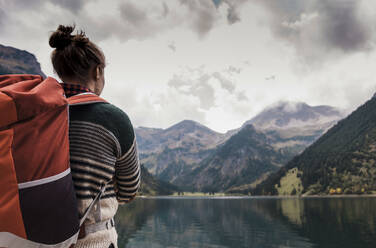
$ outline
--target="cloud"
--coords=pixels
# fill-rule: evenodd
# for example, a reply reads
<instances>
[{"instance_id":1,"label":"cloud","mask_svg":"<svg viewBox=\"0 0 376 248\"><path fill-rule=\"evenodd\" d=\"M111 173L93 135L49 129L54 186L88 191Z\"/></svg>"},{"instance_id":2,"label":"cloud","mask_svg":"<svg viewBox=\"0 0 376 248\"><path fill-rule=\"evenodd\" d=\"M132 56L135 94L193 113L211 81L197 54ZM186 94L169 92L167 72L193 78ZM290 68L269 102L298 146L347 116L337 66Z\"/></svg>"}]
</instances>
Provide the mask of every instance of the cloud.
<instances>
[{"instance_id":1,"label":"cloud","mask_svg":"<svg viewBox=\"0 0 376 248\"><path fill-rule=\"evenodd\" d=\"M213 0L213 2L218 9L221 5L226 5L227 7L227 23L231 25L237 22L241 21L240 13L240 8L241 8L243 4L247 2L247 0Z\"/></svg>"},{"instance_id":2,"label":"cloud","mask_svg":"<svg viewBox=\"0 0 376 248\"><path fill-rule=\"evenodd\" d=\"M214 107L217 107L217 99L218 91L220 90L224 91L220 94L226 94L232 98L241 101L247 101L248 99L244 92L239 92L236 90L236 86L232 77L226 75L226 72L234 70L240 73L241 69L231 66L223 72L207 72L204 66L196 68L188 68L183 72L179 74L176 74L169 80L168 85L169 87L174 89L180 94L190 96L197 98L200 108L204 110L209 110Z\"/></svg>"},{"instance_id":3,"label":"cloud","mask_svg":"<svg viewBox=\"0 0 376 248\"><path fill-rule=\"evenodd\" d=\"M119 3L120 18L113 17L114 20L103 20L110 23L101 25L107 27L107 30L112 30L111 35L118 37L121 41L126 41L130 39L134 39L141 40L151 38L159 34L175 29L185 29L190 30L196 34L202 39L213 29L218 25L220 20L227 17L222 15L222 13L217 9L215 4L210 0L190 0L168 1L161 2L155 1L141 1L127 0ZM228 10L235 13L230 15L234 22L236 18L237 5L227 5ZM115 26L113 23L119 20ZM101 35L104 37L109 34Z\"/></svg>"},{"instance_id":4,"label":"cloud","mask_svg":"<svg viewBox=\"0 0 376 248\"><path fill-rule=\"evenodd\" d=\"M229 23L229 24L233 24L240 21L239 13L238 12L237 7L236 9L234 5L230 6L228 10L227 19Z\"/></svg>"},{"instance_id":5,"label":"cloud","mask_svg":"<svg viewBox=\"0 0 376 248\"><path fill-rule=\"evenodd\" d=\"M142 27L142 25L146 23L148 20L146 11L140 7L130 2L125 2L120 5L120 11L122 19L131 25L133 25L137 27L137 28ZM167 5L162 5L165 6ZM165 13L165 8L164 11Z\"/></svg>"},{"instance_id":6,"label":"cloud","mask_svg":"<svg viewBox=\"0 0 376 248\"><path fill-rule=\"evenodd\" d=\"M217 130L224 131L238 126L244 119L249 117L250 109L250 103L245 90L240 90L236 88L235 79L227 72L237 67L232 66L220 71L211 71L204 66L193 68L188 67L173 75L167 84L168 88L161 93L159 99L154 101L154 105L160 106L164 109L169 109L170 113L175 113L176 116L181 116L181 119L174 118L175 122L189 118L213 127ZM223 118L229 119L231 123L223 123ZM186 112L185 119L183 112ZM241 67L236 69L240 71Z\"/></svg>"},{"instance_id":7,"label":"cloud","mask_svg":"<svg viewBox=\"0 0 376 248\"><path fill-rule=\"evenodd\" d=\"M75 14L76 14L81 11L86 3L91 2L87 0L53 0L49 2L51 2L61 7L70 11Z\"/></svg>"},{"instance_id":8,"label":"cloud","mask_svg":"<svg viewBox=\"0 0 376 248\"><path fill-rule=\"evenodd\" d=\"M215 105L214 87L209 84L210 75L203 73L201 69L190 69L191 72L194 72L195 75L189 74L191 75L174 75L172 79L168 82L168 86L175 89L179 94L187 95L195 97L199 100L200 104L200 108L205 109L203 110L208 110Z\"/></svg>"},{"instance_id":9,"label":"cloud","mask_svg":"<svg viewBox=\"0 0 376 248\"><path fill-rule=\"evenodd\" d=\"M169 45L168 43L168 48L172 50L174 52L176 52L176 45L174 43L170 43Z\"/></svg>"},{"instance_id":10,"label":"cloud","mask_svg":"<svg viewBox=\"0 0 376 248\"><path fill-rule=\"evenodd\" d=\"M71 11L71 12L76 14L83 9L84 5L93 0L53 0L46 2L48 1L38 0L14 0L10 1L7 1L6 5L4 0L2 3L0 0L0 7L5 7L10 10L16 10L18 9L31 11L35 11L39 10L44 9L46 4L49 3L56 5L64 9Z\"/></svg>"},{"instance_id":11,"label":"cloud","mask_svg":"<svg viewBox=\"0 0 376 248\"><path fill-rule=\"evenodd\" d=\"M265 77L265 80L269 81L270 80L275 80L276 78L276 76L274 75L272 75L268 77Z\"/></svg>"},{"instance_id":12,"label":"cloud","mask_svg":"<svg viewBox=\"0 0 376 248\"><path fill-rule=\"evenodd\" d=\"M31 9L38 9L38 8L43 6L44 1L42 0L15 0L11 1L0 1L0 7L6 9L11 10L19 8Z\"/></svg>"},{"instance_id":13,"label":"cloud","mask_svg":"<svg viewBox=\"0 0 376 248\"><path fill-rule=\"evenodd\" d=\"M249 100L250 99L246 96L244 91L240 91L242 92L238 92L236 96L237 96L237 100L240 101L248 102Z\"/></svg>"},{"instance_id":14,"label":"cloud","mask_svg":"<svg viewBox=\"0 0 376 248\"><path fill-rule=\"evenodd\" d=\"M228 18L219 11L211 0L193 0L163 1L142 1L128 0L120 1L116 0L111 3L118 7L116 13L107 14L99 12L95 17L88 11L83 13L80 18L80 21L89 27L95 27L95 32L98 38L103 40L112 37L116 37L122 41L127 41L132 39L139 40L149 39L161 34L175 29L188 30L196 34L199 38L203 38L213 29L221 23L220 20Z\"/></svg>"},{"instance_id":15,"label":"cloud","mask_svg":"<svg viewBox=\"0 0 376 248\"><path fill-rule=\"evenodd\" d=\"M68 24L76 23L78 27L83 27L91 33L95 34L94 38L97 40L103 40L115 37L124 42L132 39L139 40L143 40L153 38L160 34L177 29L190 31L196 34L200 38L205 38L210 31L223 24L232 24L240 20L239 13L239 3L246 0L239 0L239 2L232 0L226 0L220 4L224 11L220 11L212 0L177 0L163 1L109 0L105 2L94 0L87 1L81 0L54 0L50 1L34 0L15 0L7 2L0 0L0 8L5 9L9 12L8 16L2 15L0 18L5 19L11 15L13 19L19 19L23 12L27 12L27 16L33 16L35 23L42 22L43 26L49 26L56 25L61 23ZM19 29L27 28L21 26Z\"/></svg>"},{"instance_id":16,"label":"cloud","mask_svg":"<svg viewBox=\"0 0 376 248\"><path fill-rule=\"evenodd\" d=\"M213 28L215 23L218 18L218 13L213 2L211 1L188 0L180 0L180 2L188 8L191 15L190 20L190 25L192 29L198 33L198 35L203 36L209 32Z\"/></svg>"},{"instance_id":17,"label":"cloud","mask_svg":"<svg viewBox=\"0 0 376 248\"><path fill-rule=\"evenodd\" d=\"M317 7L319 12L323 12L321 20L322 30L325 38L324 42L330 47L338 48L345 52L360 51L369 49L369 42L371 41L373 29L368 20L364 20L359 9L359 0L346 1L342 2L325 0L327 1L320 1Z\"/></svg>"},{"instance_id":18,"label":"cloud","mask_svg":"<svg viewBox=\"0 0 376 248\"><path fill-rule=\"evenodd\" d=\"M6 24L4 23L6 19L6 13L1 7L0 5L0 26L2 26L2 27Z\"/></svg>"},{"instance_id":19,"label":"cloud","mask_svg":"<svg viewBox=\"0 0 376 248\"><path fill-rule=\"evenodd\" d=\"M235 87L234 83L230 80L222 75L222 74L218 72L215 72L212 74L213 78L214 78L218 80L222 88L226 89L229 93L234 93Z\"/></svg>"},{"instance_id":20,"label":"cloud","mask_svg":"<svg viewBox=\"0 0 376 248\"><path fill-rule=\"evenodd\" d=\"M375 27L373 24L376 19L374 15L367 15L367 11L359 0L346 0L342 1L334 0L307 0L303 1L297 0L260 0L259 3L267 8L271 14L271 18L270 27L276 37L283 40L294 47L299 56L309 63L313 63L343 55L359 52L367 52L371 50L375 42L375 38L373 34Z\"/></svg>"}]
</instances>

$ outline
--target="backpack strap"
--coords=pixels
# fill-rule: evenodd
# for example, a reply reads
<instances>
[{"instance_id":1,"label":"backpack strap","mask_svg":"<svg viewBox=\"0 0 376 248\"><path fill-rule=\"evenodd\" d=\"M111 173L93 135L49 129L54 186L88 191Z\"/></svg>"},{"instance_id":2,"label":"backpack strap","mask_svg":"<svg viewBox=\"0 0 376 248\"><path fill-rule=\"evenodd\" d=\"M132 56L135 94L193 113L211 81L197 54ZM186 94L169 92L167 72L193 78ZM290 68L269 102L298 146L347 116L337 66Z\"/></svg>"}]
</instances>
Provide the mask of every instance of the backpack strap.
<instances>
[{"instance_id":1,"label":"backpack strap","mask_svg":"<svg viewBox=\"0 0 376 248\"><path fill-rule=\"evenodd\" d=\"M112 180L110 180L102 184L100 191L98 192L96 196L90 204L86 210L83 216L81 217L80 222L80 227L82 226L84 222L92 208L95 204L95 203L99 201L101 197L104 192L106 187Z\"/></svg>"},{"instance_id":2,"label":"backpack strap","mask_svg":"<svg viewBox=\"0 0 376 248\"><path fill-rule=\"evenodd\" d=\"M92 104L90 103L104 102L106 103L107 101L95 94L90 92L86 92L88 93L83 93L72 96L66 99L71 106L77 105Z\"/></svg>"}]
</instances>

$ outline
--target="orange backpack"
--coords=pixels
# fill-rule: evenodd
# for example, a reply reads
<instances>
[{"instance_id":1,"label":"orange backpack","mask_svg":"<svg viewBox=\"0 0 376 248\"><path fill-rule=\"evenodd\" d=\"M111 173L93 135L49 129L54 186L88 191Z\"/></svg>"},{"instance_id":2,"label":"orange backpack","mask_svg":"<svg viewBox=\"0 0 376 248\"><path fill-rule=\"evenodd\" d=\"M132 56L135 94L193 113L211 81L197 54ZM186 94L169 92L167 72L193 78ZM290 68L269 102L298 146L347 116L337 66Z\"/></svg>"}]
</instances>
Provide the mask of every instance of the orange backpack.
<instances>
[{"instance_id":1,"label":"orange backpack","mask_svg":"<svg viewBox=\"0 0 376 248\"><path fill-rule=\"evenodd\" d=\"M68 247L76 243L81 224L86 216L79 218L75 193L69 165L68 112L68 104L85 104L105 101L95 95L78 95L67 99L61 86L56 80L50 77L44 80L41 76L33 75L2 75L0 79L0 247ZM95 199L101 198L100 192Z\"/></svg>"}]
</instances>

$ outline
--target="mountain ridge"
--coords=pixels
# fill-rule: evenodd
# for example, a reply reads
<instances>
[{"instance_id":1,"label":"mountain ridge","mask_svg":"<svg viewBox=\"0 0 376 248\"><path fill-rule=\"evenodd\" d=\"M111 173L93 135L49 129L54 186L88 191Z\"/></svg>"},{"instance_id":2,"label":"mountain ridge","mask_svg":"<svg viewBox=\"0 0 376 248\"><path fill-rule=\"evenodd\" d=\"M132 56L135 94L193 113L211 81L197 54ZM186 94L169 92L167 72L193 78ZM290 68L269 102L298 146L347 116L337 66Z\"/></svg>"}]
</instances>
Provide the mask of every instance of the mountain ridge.
<instances>
[{"instance_id":1,"label":"mountain ridge","mask_svg":"<svg viewBox=\"0 0 376 248\"><path fill-rule=\"evenodd\" d=\"M34 55L24 50L22 50L9 46L5 46L0 44L0 75L7 74L36 74L41 75L44 79L46 76L41 70L40 64Z\"/></svg>"},{"instance_id":2,"label":"mountain ridge","mask_svg":"<svg viewBox=\"0 0 376 248\"><path fill-rule=\"evenodd\" d=\"M210 186L214 182L207 182L205 186L203 181L212 181L212 179L201 179L197 181L193 175L199 171L204 171L203 175L210 174L205 166L213 167L213 162L208 162L220 148L233 137L245 129L249 129L247 135L252 135L250 131L264 135L263 140L262 148L264 152L273 149L275 156L279 157L280 161L275 163L280 167L291 158L300 153L323 133L327 129L329 125L324 127L305 123L303 127L293 127L277 129L262 129L246 122L242 127L228 131L224 134L216 132L205 126L197 122L189 120L184 120L165 129L140 127L135 129L140 148L140 154L141 160L147 169L155 176L161 180L178 185L180 188L187 184L186 190L203 190L216 192L225 190L231 191L253 187L269 174L279 168L267 165L268 170L259 169L264 173L257 173L258 178L251 176L249 181L243 178L236 183L230 183L234 181L228 178L224 179L222 175L216 179L221 178L227 182L227 186L217 188ZM336 108L324 105L316 107L312 107L307 104L302 103L303 108L316 109L315 111L325 111L324 115L334 115L338 118L339 112ZM246 168L244 161L248 159L249 154L242 154L242 169ZM212 174L221 175L220 170L211 168ZM267 109L280 108L285 106L273 105L275 106ZM259 118L265 111L253 118L253 120ZM244 149L251 144L242 143ZM268 116L269 120L278 118L274 116ZM216 163L222 163L223 161L216 159ZM244 182L243 186L238 182Z\"/></svg>"}]
</instances>

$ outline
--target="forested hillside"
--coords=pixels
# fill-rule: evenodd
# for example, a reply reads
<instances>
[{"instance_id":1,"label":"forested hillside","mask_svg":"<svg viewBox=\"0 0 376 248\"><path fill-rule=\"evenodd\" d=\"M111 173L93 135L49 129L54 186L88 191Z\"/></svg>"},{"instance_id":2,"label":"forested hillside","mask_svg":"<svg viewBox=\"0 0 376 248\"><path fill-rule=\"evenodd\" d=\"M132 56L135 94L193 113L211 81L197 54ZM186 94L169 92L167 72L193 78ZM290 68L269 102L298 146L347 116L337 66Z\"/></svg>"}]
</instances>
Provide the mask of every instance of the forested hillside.
<instances>
[{"instance_id":1,"label":"forested hillside","mask_svg":"<svg viewBox=\"0 0 376 248\"><path fill-rule=\"evenodd\" d=\"M272 175L260 185L256 189L253 193L261 195L322 194L333 194L370 193L376 191L376 168L375 164L376 158L376 98L372 98L346 118L332 128L312 145L305 150L302 154L296 157L283 168L276 173Z\"/></svg>"}]
</instances>

